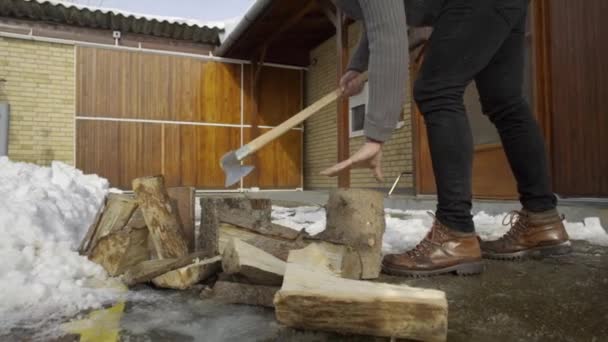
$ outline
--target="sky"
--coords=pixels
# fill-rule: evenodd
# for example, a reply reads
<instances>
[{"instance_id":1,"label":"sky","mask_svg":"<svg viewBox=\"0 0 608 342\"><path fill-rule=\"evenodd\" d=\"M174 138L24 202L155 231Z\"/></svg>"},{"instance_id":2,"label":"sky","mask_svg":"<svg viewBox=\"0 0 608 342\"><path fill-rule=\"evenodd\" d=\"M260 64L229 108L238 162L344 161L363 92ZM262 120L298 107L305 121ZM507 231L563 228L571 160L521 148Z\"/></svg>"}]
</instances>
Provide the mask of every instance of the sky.
<instances>
[{"instance_id":1,"label":"sky","mask_svg":"<svg viewBox=\"0 0 608 342\"><path fill-rule=\"evenodd\" d=\"M179 17L204 21L221 21L227 19L231 19L242 15L255 0L151 0L70 0L68 1L86 5L114 8L137 13L146 14Z\"/></svg>"}]
</instances>

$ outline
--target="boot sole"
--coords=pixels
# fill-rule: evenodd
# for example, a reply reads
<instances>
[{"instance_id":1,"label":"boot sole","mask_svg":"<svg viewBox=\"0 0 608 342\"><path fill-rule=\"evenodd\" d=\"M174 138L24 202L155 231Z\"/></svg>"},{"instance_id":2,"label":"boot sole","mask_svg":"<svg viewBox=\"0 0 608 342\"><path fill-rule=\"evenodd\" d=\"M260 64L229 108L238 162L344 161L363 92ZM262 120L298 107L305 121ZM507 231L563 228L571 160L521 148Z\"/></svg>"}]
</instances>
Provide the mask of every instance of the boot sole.
<instances>
[{"instance_id":1,"label":"boot sole","mask_svg":"<svg viewBox=\"0 0 608 342\"><path fill-rule=\"evenodd\" d=\"M383 264L381 269L384 273L396 276L413 277L425 277L451 273L461 276L476 275L482 273L485 267L483 261L464 263L440 269L424 271L416 270L409 270L395 267L391 267Z\"/></svg>"},{"instance_id":2,"label":"boot sole","mask_svg":"<svg viewBox=\"0 0 608 342\"><path fill-rule=\"evenodd\" d=\"M497 253L482 251L482 256L488 259L512 261L513 260L522 260L530 258L541 258L555 256L566 255L571 253L572 249L570 241L567 241L560 244L536 247L526 250L516 252L508 253Z\"/></svg>"}]
</instances>

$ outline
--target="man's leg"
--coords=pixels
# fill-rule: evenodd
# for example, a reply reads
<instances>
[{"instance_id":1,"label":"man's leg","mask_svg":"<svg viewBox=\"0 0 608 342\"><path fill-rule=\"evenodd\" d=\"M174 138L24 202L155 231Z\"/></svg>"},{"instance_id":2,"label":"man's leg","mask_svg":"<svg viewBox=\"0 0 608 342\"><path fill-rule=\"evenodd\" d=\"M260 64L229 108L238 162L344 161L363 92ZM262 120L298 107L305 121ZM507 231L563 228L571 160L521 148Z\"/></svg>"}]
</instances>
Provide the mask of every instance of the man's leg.
<instances>
[{"instance_id":1,"label":"man's leg","mask_svg":"<svg viewBox=\"0 0 608 342\"><path fill-rule=\"evenodd\" d=\"M521 201L524 209L534 212L540 212L556 208L556 198L552 192L548 170L545 146L538 123L533 116L523 94L525 26L527 8L518 13L507 13L503 14L509 19L517 22L512 31L488 66L477 75L475 79L480 96L483 111L497 128L505 151L517 182Z\"/></svg>"},{"instance_id":2,"label":"man's leg","mask_svg":"<svg viewBox=\"0 0 608 342\"><path fill-rule=\"evenodd\" d=\"M419 107L425 118L438 193L437 219L428 235L415 249L404 254L388 255L383 259L383 270L388 273L400 275L432 275L450 272L461 274L474 274L482 272L481 252L470 213L471 205L471 175L473 151L472 135L463 103L463 94L466 87L478 73L488 65L511 31L511 26L497 13L495 5L503 0L447 0L434 29L419 77L415 84L414 95Z\"/></svg>"},{"instance_id":3,"label":"man's leg","mask_svg":"<svg viewBox=\"0 0 608 342\"><path fill-rule=\"evenodd\" d=\"M484 112L497 127L502 143L518 185L523 210L512 214L510 222L512 226L511 230L499 240L482 243L483 254L487 257L501 259L515 259L532 255L542 256L566 253L570 251L570 244L560 216L556 210L556 198L552 192L548 170L545 147L539 126L533 116L522 92L524 65L524 56L526 7L519 11L498 9L506 21L516 23L512 31L488 66L475 77Z\"/></svg>"},{"instance_id":4,"label":"man's leg","mask_svg":"<svg viewBox=\"0 0 608 342\"><path fill-rule=\"evenodd\" d=\"M471 214L471 181L473 150L473 140L463 101L463 94L467 85L472 81L475 75L485 68L499 49L511 31L511 26L500 16L495 7L499 0L446 0L446 4L434 28L429 47L414 89L414 97L425 119L438 195L437 217L439 221L452 229L464 232L474 232L474 227Z\"/></svg>"}]
</instances>

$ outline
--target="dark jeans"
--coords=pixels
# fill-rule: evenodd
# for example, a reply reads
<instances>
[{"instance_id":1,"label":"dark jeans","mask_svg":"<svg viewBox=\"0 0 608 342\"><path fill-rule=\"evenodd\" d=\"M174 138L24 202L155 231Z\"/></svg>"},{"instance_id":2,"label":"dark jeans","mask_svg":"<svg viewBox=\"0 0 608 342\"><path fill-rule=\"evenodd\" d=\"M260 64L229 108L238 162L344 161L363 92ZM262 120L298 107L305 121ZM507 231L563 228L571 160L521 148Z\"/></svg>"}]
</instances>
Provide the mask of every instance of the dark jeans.
<instances>
[{"instance_id":1,"label":"dark jeans","mask_svg":"<svg viewBox=\"0 0 608 342\"><path fill-rule=\"evenodd\" d=\"M437 219L452 229L468 232L475 231L471 214L472 184L473 138L463 102L463 94L468 84L475 80L483 110L496 127L517 183L521 201L524 208L534 213L555 208L556 198L552 192L548 171L545 147L538 124L532 115L522 93L524 58L524 39L528 0L447 0L435 25L423 64L414 88L414 97L425 119L438 194Z\"/></svg>"}]
</instances>

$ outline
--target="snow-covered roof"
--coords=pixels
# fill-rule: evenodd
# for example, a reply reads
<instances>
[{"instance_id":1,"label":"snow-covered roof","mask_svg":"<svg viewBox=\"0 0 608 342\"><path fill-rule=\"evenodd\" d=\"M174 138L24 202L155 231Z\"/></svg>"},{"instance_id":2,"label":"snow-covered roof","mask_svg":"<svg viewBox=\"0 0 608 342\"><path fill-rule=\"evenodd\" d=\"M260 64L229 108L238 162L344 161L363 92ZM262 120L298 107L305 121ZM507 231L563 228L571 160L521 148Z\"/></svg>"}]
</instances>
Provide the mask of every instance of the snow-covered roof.
<instances>
[{"instance_id":1,"label":"snow-covered roof","mask_svg":"<svg viewBox=\"0 0 608 342\"><path fill-rule=\"evenodd\" d=\"M118 30L125 33L136 33L181 40L188 40L200 43L219 45L219 36L224 30L224 22L206 22L193 19L153 15L130 12L118 9L85 5L59 0L0 0L0 16L11 17L22 19L47 21L82 27L113 30Z\"/></svg>"},{"instance_id":2,"label":"snow-covered roof","mask_svg":"<svg viewBox=\"0 0 608 342\"><path fill-rule=\"evenodd\" d=\"M71 2L70 1L54 0L33 0L41 4L48 3L54 5L61 5L67 7L73 7L82 10L88 10L94 12L99 11L104 14L122 15L126 17L132 17L136 19L143 19L151 21L165 22L175 24L183 24L191 26L206 27L211 28L224 29L224 22L216 21L202 21L194 19L146 14L127 11L120 9L105 7L100 7Z\"/></svg>"}]
</instances>

